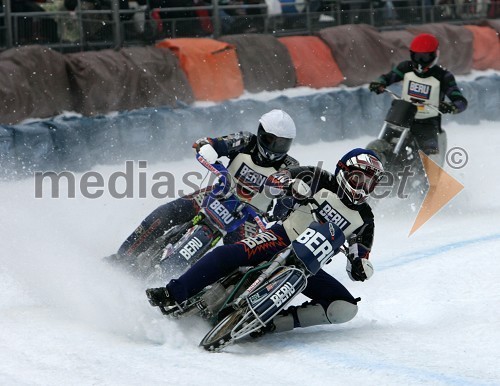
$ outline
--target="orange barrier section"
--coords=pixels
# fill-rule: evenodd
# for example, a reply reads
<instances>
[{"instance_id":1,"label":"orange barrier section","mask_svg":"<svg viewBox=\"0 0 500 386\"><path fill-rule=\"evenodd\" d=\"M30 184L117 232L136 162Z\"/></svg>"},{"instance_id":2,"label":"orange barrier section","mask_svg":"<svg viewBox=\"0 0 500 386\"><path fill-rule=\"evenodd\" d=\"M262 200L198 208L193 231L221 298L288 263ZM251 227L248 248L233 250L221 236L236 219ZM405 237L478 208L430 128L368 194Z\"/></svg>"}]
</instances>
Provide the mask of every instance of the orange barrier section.
<instances>
[{"instance_id":1,"label":"orange barrier section","mask_svg":"<svg viewBox=\"0 0 500 386\"><path fill-rule=\"evenodd\" d=\"M292 59L296 73L297 81L297 86L306 86L316 88L337 86L345 79L333 57L330 49L320 38L313 36L292 36L290 37L283 37L278 39L288 50Z\"/></svg>"},{"instance_id":2,"label":"orange barrier section","mask_svg":"<svg viewBox=\"0 0 500 386\"><path fill-rule=\"evenodd\" d=\"M500 43L496 32L493 28L468 25L464 27L473 33L473 68L479 70L493 69L500 70Z\"/></svg>"},{"instance_id":3,"label":"orange barrier section","mask_svg":"<svg viewBox=\"0 0 500 386\"><path fill-rule=\"evenodd\" d=\"M244 90L242 75L239 66L235 48L233 45L207 38L180 38L178 39L166 39L157 43L156 46L158 47L171 49L177 56L192 88L196 100L203 101L214 101L216 102L240 96Z\"/></svg>"}]
</instances>

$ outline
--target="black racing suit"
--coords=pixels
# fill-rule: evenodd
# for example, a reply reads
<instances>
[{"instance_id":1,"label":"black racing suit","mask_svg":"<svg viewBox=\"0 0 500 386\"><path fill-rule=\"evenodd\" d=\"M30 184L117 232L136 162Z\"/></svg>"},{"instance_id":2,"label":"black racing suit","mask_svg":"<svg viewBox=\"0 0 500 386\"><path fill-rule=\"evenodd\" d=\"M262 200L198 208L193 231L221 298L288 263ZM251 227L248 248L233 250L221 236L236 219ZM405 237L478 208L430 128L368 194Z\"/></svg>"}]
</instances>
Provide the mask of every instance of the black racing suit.
<instances>
[{"instance_id":1,"label":"black racing suit","mask_svg":"<svg viewBox=\"0 0 500 386\"><path fill-rule=\"evenodd\" d=\"M387 86L397 82L403 81L403 99L411 101L428 102L432 102L432 99L436 99L433 104L437 107L447 96L456 109L455 113L463 112L467 107L468 102L459 89L452 73L444 68L436 65L432 67L427 71L423 73L417 73L414 69L414 64L410 61L403 61L386 74L381 75L376 81L381 83ZM414 136L421 150L428 154L435 154L439 152L438 134L442 132L441 123L441 116L435 110L427 109L428 117L418 112L416 117L410 130Z\"/></svg>"},{"instance_id":2,"label":"black racing suit","mask_svg":"<svg viewBox=\"0 0 500 386\"><path fill-rule=\"evenodd\" d=\"M265 201L260 194L267 176L279 170L298 165L297 161L287 154L282 160L272 161L262 158L257 146L257 136L248 132L240 132L221 137L208 139L220 158L224 156L229 158L228 168L236 185L236 192L239 197L252 204L259 199L261 213L268 212L273 200ZM154 241L172 227L190 221L198 212L204 196L211 187L200 189L189 195L179 198L160 206L144 219L137 229L126 239L119 249L118 254L127 257L136 256L150 247ZM258 228L254 221L247 221L241 228L227 235L224 240L225 243L231 243L256 233Z\"/></svg>"}]
</instances>

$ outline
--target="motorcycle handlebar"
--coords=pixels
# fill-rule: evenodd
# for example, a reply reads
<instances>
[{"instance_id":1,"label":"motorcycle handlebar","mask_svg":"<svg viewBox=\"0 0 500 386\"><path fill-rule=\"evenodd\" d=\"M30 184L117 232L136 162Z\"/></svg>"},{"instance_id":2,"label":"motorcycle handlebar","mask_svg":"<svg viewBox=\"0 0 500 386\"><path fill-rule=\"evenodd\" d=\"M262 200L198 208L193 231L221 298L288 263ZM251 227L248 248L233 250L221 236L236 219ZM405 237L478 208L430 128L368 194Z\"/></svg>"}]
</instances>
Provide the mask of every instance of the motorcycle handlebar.
<instances>
[{"instance_id":1,"label":"motorcycle handlebar","mask_svg":"<svg viewBox=\"0 0 500 386\"><path fill-rule=\"evenodd\" d=\"M217 177L218 177L221 183L220 186L221 186L220 191L217 193L225 196L231 193L231 184L228 175L229 173L226 167L220 163L216 163L212 164L199 153L196 153L196 158L198 162Z\"/></svg>"},{"instance_id":2,"label":"motorcycle handlebar","mask_svg":"<svg viewBox=\"0 0 500 386\"><path fill-rule=\"evenodd\" d=\"M227 182L227 178L225 174L229 173L226 167L220 163L212 164L203 157L200 153L196 153L196 158L198 162L208 170L221 179L224 184Z\"/></svg>"},{"instance_id":3,"label":"motorcycle handlebar","mask_svg":"<svg viewBox=\"0 0 500 386\"><path fill-rule=\"evenodd\" d=\"M443 114L439 109L439 108L429 103L425 102L410 102L417 106L422 105L426 106L436 111L438 114L443 115ZM383 91L389 94L393 99L399 100L403 100L403 98L399 95L392 91L386 88Z\"/></svg>"}]
</instances>

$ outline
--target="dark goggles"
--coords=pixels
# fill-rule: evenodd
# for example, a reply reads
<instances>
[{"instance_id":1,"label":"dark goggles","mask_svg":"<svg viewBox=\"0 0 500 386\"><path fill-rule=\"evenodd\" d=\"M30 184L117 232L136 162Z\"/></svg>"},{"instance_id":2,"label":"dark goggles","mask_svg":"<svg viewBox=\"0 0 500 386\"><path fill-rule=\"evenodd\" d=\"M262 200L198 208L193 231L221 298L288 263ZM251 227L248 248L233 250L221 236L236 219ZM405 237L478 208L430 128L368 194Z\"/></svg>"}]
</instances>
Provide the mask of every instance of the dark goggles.
<instances>
[{"instance_id":1,"label":"dark goggles","mask_svg":"<svg viewBox=\"0 0 500 386\"><path fill-rule=\"evenodd\" d=\"M258 139L259 143L264 149L276 154L284 154L288 152L292 144L293 140L294 139L288 138L279 137L273 134L266 132L261 124L258 129Z\"/></svg>"},{"instance_id":2,"label":"dark goggles","mask_svg":"<svg viewBox=\"0 0 500 386\"><path fill-rule=\"evenodd\" d=\"M427 66L431 64L436 58L436 53L434 52L420 53L411 51L410 53L412 61L423 66Z\"/></svg>"},{"instance_id":3,"label":"dark goggles","mask_svg":"<svg viewBox=\"0 0 500 386\"><path fill-rule=\"evenodd\" d=\"M375 188L380 180L380 176L372 172L374 171L366 170L363 171L359 170L354 170L348 173L347 182L349 186L353 189L357 191L362 190L367 194L372 193Z\"/></svg>"}]
</instances>

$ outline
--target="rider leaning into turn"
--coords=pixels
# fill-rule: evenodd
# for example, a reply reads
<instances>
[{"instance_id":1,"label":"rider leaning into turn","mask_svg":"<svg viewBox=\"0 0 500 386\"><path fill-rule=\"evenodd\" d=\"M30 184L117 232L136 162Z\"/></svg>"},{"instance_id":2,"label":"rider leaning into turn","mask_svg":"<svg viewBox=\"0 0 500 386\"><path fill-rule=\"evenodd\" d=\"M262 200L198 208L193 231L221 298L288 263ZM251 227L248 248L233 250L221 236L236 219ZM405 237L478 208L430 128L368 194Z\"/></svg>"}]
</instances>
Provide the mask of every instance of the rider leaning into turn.
<instances>
[{"instance_id":1,"label":"rider leaning into turn","mask_svg":"<svg viewBox=\"0 0 500 386\"><path fill-rule=\"evenodd\" d=\"M229 157L228 170L236 186L236 193L240 199L251 204L263 213L268 211L273 201L261 193L263 185L268 176L282 169L298 165L297 161L287 154L296 135L296 129L294 121L284 110L273 110L261 116L256 135L249 132L239 132L216 138L200 138L192 145L197 152L203 145L210 144L216 153L216 157ZM148 249L154 241L170 228L187 222L197 215L204 197L208 189L201 189L193 193L162 205L153 211L123 243L117 253L106 258L110 263L119 263L126 262ZM225 237L225 243L234 242L257 232L257 224L250 218L240 229Z\"/></svg>"},{"instance_id":2,"label":"rider leaning into turn","mask_svg":"<svg viewBox=\"0 0 500 386\"><path fill-rule=\"evenodd\" d=\"M295 167L269 177L265 187L282 193L292 193L297 201L292 212L286 219L271 226L268 230L253 237L244 239L232 245L224 245L216 248L207 254L180 277L171 281L164 287L148 289L147 294L151 305L163 307L174 306L182 307L182 303L199 292L206 286L229 274L240 266L255 266L270 259L277 253L285 248L303 232L316 218L321 222L328 221L336 225L336 232L342 232L349 245L350 258L347 263L347 272L352 280L363 281L371 277L373 273L373 267L368 259L374 236L374 218L371 208L365 201L380 180L383 170L381 162L371 150L354 149L341 158L334 174L316 167ZM261 333L272 331L280 332L313 325L348 322L357 314L357 300L339 281L321 269L317 274L309 278L303 294L313 300L298 307L292 306L274 318ZM313 212L309 203L315 208Z\"/></svg>"},{"instance_id":3,"label":"rider leaning into turn","mask_svg":"<svg viewBox=\"0 0 500 386\"><path fill-rule=\"evenodd\" d=\"M437 64L439 56L439 42L435 36L425 33L416 36L410 46L410 60L401 62L387 74L382 75L376 80L370 83L369 90L378 94L382 93L387 86L397 82L403 81L402 98L408 101L426 103L438 107L439 111L424 105L419 106L411 131L414 135L422 151L436 160L441 159L437 155L445 146L439 143L445 144L446 138L445 134L441 127L441 117L439 112L456 114L464 111L467 107L468 102L459 89L452 73ZM446 95L451 102L444 101Z\"/></svg>"}]
</instances>

